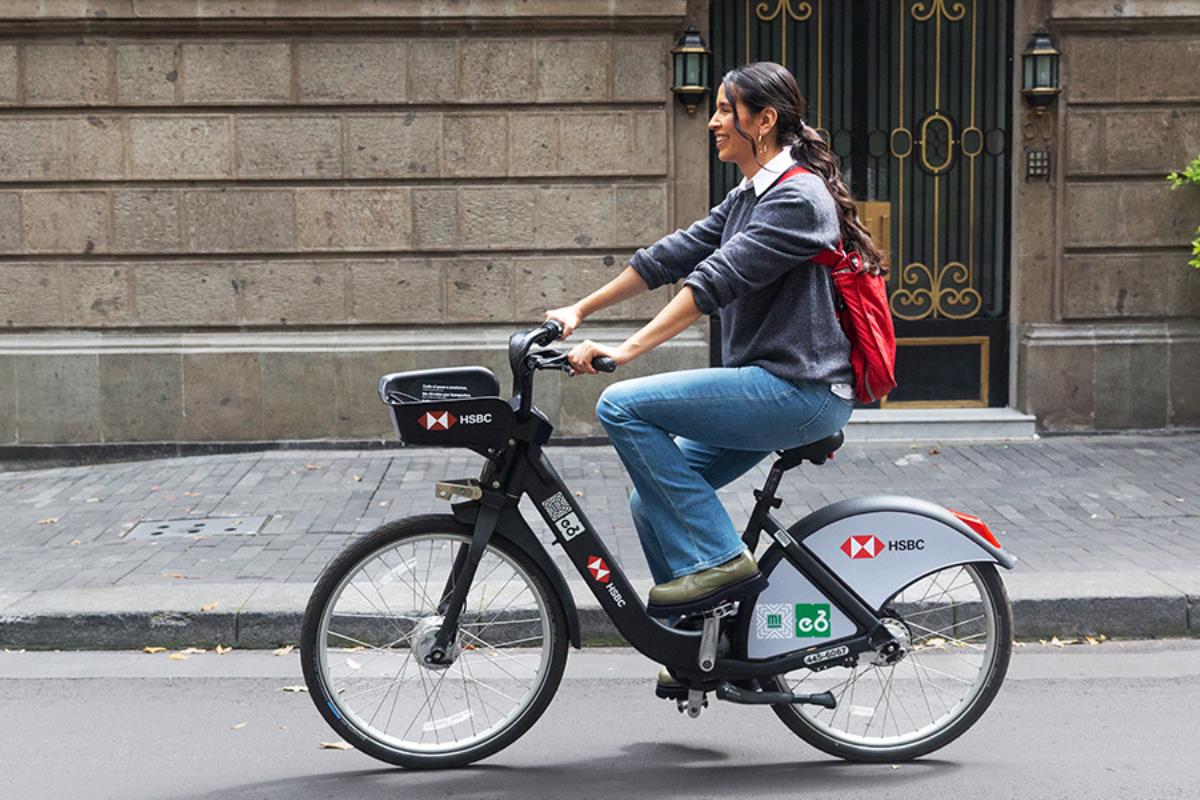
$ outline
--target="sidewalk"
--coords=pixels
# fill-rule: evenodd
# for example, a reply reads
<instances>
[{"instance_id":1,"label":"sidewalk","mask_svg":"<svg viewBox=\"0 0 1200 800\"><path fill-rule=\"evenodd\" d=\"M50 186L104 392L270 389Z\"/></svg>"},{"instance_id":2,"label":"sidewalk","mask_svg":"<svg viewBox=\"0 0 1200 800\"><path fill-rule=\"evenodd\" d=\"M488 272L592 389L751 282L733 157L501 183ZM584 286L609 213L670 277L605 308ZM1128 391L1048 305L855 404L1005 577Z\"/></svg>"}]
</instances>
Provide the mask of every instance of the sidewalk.
<instances>
[{"instance_id":1,"label":"sidewalk","mask_svg":"<svg viewBox=\"0 0 1200 800\"><path fill-rule=\"evenodd\" d=\"M300 618L314 579L351 536L405 515L449 509L433 495L434 480L477 474L480 458L458 450L401 449L384 451L278 451L0 473L0 645L11 647L139 648L149 644L266 647L296 641ZM791 522L814 508L845 497L877 493L909 494L981 516L1021 563L1004 577L1014 604L1018 637L1093 634L1124 636L1198 635L1200 623L1190 612L1200 597L1200 435L1058 437L1010 444L848 444L825 466L804 465L785 476L780 518ZM549 453L621 565L644 593L651 583L627 509L628 481L614 451L605 447L555 447ZM144 520L268 517L258 535L188 534L143 538L132 528ZM743 526L770 461L720 492L736 524ZM588 637L601 640L614 634L573 570L566 568ZM538 516L526 506L526 519L549 540Z\"/></svg>"}]
</instances>

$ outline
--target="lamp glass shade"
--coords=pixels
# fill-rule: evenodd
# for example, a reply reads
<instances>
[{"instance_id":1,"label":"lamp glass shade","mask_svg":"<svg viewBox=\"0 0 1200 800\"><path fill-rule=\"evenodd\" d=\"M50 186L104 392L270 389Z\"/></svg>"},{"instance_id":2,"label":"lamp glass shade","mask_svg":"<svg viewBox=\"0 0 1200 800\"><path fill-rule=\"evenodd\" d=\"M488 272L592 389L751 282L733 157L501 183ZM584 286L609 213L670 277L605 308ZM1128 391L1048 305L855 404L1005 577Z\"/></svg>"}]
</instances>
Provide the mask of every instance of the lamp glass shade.
<instances>
[{"instance_id":1,"label":"lamp glass shade","mask_svg":"<svg viewBox=\"0 0 1200 800\"><path fill-rule=\"evenodd\" d=\"M701 75L701 61L700 54L690 52L685 55L686 66L685 85L690 86L696 86L700 85Z\"/></svg>"}]
</instances>

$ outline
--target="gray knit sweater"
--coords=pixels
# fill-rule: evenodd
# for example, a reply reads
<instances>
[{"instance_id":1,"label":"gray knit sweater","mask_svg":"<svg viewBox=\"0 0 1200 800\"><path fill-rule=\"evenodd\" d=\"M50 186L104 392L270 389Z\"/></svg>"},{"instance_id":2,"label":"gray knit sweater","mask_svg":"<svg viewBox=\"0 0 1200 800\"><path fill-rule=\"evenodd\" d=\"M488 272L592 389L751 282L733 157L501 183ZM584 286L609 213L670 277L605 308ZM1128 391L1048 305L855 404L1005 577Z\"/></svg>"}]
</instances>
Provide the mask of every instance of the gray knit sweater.
<instances>
[{"instance_id":1,"label":"gray knit sweater","mask_svg":"<svg viewBox=\"0 0 1200 800\"><path fill-rule=\"evenodd\" d=\"M768 166L776 169L734 189L703 219L636 252L630 264L651 289L681 279L692 289L698 308L707 315L720 310L723 364L730 367L757 365L792 383L814 381L829 384L851 384L854 378L849 359L849 344L836 319L833 291L827 269L809 261L819 250L835 246L841 235L835 204L821 177L803 173L766 189L779 173L774 158Z\"/></svg>"}]
</instances>

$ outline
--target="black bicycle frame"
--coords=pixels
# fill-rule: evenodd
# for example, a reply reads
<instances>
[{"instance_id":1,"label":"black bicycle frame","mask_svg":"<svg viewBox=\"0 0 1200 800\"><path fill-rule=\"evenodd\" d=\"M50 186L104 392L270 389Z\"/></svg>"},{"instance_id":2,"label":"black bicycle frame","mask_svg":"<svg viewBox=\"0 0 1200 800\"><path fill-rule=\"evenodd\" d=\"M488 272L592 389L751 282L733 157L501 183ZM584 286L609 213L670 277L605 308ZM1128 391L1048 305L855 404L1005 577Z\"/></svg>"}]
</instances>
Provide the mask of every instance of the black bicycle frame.
<instances>
[{"instance_id":1,"label":"black bicycle frame","mask_svg":"<svg viewBox=\"0 0 1200 800\"><path fill-rule=\"evenodd\" d=\"M502 509L516 507L522 495L527 494L604 610L622 636L643 655L671 668L676 674L698 683L743 678L772 676L809 666L804 658L835 646L847 646L847 656L876 649L892 640L876 614L791 536L766 509L779 501L774 496L782 470L776 464L742 538L752 547L764 531L777 543L788 560L857 624L860 633L772 658L756 660L734 657L718 658L711 673L698 669L699 632L672 628L650 616L635 590L540 446L549 436L550 423L535 410L528 425L519 427L509 446L493 455L483 474L484 498L468 505L478 505L470 556L460 551L455 567L467 566L471 574L459 574L447 588L447 594L466 595L478 558ZM445 605L447 613L442 630L449 643L462 601L451 596Z\"/></svg>"}]
</instances>

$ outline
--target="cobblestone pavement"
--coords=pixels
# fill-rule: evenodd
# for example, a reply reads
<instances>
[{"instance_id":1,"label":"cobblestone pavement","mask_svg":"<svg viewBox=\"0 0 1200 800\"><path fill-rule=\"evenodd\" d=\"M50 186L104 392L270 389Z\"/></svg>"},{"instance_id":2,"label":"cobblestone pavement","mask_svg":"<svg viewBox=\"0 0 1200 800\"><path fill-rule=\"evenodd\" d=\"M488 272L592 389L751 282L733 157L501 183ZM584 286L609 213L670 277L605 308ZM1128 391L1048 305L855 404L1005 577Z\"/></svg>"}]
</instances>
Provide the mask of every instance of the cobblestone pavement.
<instances>
[{"instance_id":1,"label":"cobblestone pavement","mask_svg":"<svg viewBox=\"0 0 1200 800\"><path fill-rule=\"evenodd\" d=\"M433 481L477 474L482 459L466 451L400 449L381 451L278 451L0 473L0 592L157 584L191 580L214 583L311 582L351 535L410 514L448 509L433 494ZM1010 444L848 444L825 466L804 465L785 475L781 519L793 521L812 509L842 498L875 493L907 494L981 516L1020 562L1020 571L1067 573L1193 570L1200 564L1200 435L1056 437ZM554 447L549 454L631 579L649 577L627 509L629 482L614 452L608 447ZM190 517L238 517L271 515L260 535L173 536L150 541L126 536L136 522ZM720 493L736 525L744 524L770 462L766 461ZM547 541L550 536L526 500L525 516Z\"/></svg>"}]
</instances>

